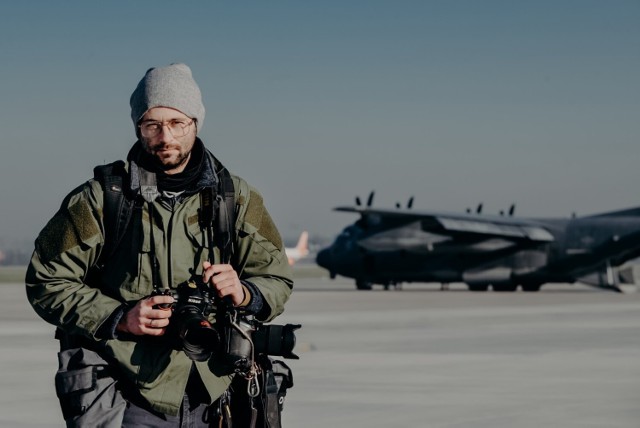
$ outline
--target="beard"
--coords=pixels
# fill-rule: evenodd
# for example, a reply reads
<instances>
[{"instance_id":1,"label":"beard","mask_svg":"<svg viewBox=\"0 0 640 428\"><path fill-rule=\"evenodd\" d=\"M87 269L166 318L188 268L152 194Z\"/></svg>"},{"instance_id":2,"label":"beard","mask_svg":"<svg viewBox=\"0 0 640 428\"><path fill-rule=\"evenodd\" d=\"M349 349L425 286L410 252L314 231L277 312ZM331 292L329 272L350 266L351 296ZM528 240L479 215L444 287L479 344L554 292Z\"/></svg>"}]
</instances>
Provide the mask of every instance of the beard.
<instances>
[{"instance_id":1,"label":"beard","mask_svg":"<svg viewBox=\"0 0 640 428\"><path fill-rule=\"evenodd\" d=\"M188 163L195 140L186 142L174 142L172 143L162 142L152 146L149 141L143 138L142 143L144 149L150 156L157 167L166 173L180 172Z\"/></svg>"}]
</instances>

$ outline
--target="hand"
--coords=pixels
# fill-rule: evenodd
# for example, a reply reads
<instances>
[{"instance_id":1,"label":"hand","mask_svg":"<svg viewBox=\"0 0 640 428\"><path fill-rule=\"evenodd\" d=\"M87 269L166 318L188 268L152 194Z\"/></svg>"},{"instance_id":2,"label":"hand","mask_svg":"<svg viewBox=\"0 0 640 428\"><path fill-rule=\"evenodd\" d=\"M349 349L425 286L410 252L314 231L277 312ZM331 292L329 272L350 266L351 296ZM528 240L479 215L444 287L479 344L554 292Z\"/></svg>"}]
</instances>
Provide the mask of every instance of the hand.
<instances>
[{"instance_id":1,"label":"hand","mask_svg":"<svg viewBox=\"0 0 640 428\"><path fill-rule=\"evenodd\" d=\"M125 313L115 329L120 332L129 333L135 335L145 335L160 336L164 334L169 323L169 319L172 314L172 309L154 309L154 306L161 304L169 304L174 302L173 296L161 295L156 295L138 301L135 306Z\"/></svg>"},{"instance_id":2,"label":"hand","mask_svg":"<svg viewBox=\"0 0 640 428\"><path fill-rule=\"evenodd\" d=\"M203 276L203 281L206 283L210 283L217 292L218 296L222 298L229 295L234 306L239 306L245 298L244 289L238 277L238 275L231 265L227 264L217 264L213 265L206 260L203 264L204 271Z\"/></svg>"}]
</instances>

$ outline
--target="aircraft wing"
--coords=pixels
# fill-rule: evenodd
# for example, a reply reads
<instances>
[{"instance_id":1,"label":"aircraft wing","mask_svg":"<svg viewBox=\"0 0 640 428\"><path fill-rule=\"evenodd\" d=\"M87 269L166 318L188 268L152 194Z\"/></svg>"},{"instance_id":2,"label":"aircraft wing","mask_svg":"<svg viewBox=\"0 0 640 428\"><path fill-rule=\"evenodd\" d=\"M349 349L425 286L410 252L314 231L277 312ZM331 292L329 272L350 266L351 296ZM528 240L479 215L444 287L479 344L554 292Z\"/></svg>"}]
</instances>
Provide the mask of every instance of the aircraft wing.
<instances>
[{"instance_id":1,"label":"aircraft wing","mask_svg":"<svg viewBox=\"0 0 640 428\"><path fill-rule=\"evenodd\" d=\"M514 241L523 241L544 243L554 241L554 235L541 224L526 219L500 216L484 215L467 213L423 212L411 210L391 210L350 207L336 207L336 211L359 213L366 221L374 224L382 222L408 223L420 221L423 230L447 236L482 238L496 238Z\"/></svg>"}]
</instances>

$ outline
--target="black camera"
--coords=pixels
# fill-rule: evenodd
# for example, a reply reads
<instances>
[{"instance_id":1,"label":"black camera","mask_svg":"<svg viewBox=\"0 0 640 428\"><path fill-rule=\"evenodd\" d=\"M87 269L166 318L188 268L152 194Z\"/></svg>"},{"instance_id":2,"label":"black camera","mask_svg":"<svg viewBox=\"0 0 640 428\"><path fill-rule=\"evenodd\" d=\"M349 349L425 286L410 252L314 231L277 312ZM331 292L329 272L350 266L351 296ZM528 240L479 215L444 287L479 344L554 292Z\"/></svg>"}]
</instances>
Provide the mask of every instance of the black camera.
<instances>
[{"instance_id":1,"label":"black camera","mask_svg":"<svg viewBox=\"0 0 640 428\"><path fill-rule=\"evenodd\" d=\"M256 355L263 354L293 359L300 358L292 352L296 342L294 331L302 325L266 325L256 320L251 315L243 314L228 301L216 299L215 302L208 285L200 278L180 283L175 290L155 290L152 295L172 295L175 303L167 305L158 305L159 308L174 310L166 333L176 340L176 348L183 350L188 357L195 361L206 361L214 354L232 367L232 371L245 371L249 369ZM213 326L209 321L209 316L216 307L216 321Z\"/></svg>"},{"instance_id":2,"label":"black camera","mask_svg":"<svg viewBox=\"0 0 640 428\"><path fill-rule=\"evenodd\" d=\"M276 325L272 324L266 325L256 320L251 315L241 315L235 310L225 311L221 325L223 329L221 339L226 362L232 366L235 371L244 372L248 371L257 354L280 356L290 359L300 359L293 351L296 341L294 331L302 326L298 324Z\"/></svg>"},{"instance_id":3,"label":"black camera","mask_svg":"<svg viewBox=\"0 0 640 428\"><path fill-rule=\"evenodd\" d=\"M220 338L219 332L212 326L208 319L213 309L213 304L208 288L201 280L197 281L192 280L180 283L175 290L156 290L153 294L171 295L174 299L174 303L170 305L158 305L163 309L172 309L173 311L168 329L168 333L175 339L179 341L178 346L194 361L206 361L219 346Z\"/></svg>"}]
</instances>

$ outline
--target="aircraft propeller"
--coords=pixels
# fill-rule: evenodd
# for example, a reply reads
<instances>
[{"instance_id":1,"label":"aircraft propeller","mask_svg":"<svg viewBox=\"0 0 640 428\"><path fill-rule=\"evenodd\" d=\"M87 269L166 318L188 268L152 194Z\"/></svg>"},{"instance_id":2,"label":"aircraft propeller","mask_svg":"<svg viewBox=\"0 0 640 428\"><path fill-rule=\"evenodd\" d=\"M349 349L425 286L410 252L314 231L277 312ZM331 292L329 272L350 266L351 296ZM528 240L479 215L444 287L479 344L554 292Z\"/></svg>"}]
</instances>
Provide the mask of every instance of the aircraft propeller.
<instances>
[{"instance_id":1,"label":"aircraft propeller","mask_svg":"<svg viewBox=\"0 0 640 428\"><path fill-rule=\"evenodd\" d=\"M375 192L376 191L371 191L368 197L366 207L371 207L373 200ZM355 203L357 207L363 206L361 200L359 196L356 196L355 199Z\"/></svg>"},{"instance_id":2,"label":"aircraft propeller","mask_svg":"<svg viewBox=\"0 0 640 428\"><path fill-rule=\"evenodd\" d=\"M369 195L367 202L367 207L371 207L373 200L375 192L373 189Z\"/></svg>"},{"instance_id":3,"label":"aircraft propeller","mask_svg":"<svg viewBox=\"0 0 640 428\"><path fill-rule=\"evenodd\" d=\"M413 204L414 197L412 195L408 200L406 208L409 209L411 209ZM400 209L401 207L401 203L397 201L395 205L397 209Z\"/></svg>"}]
</instances>

